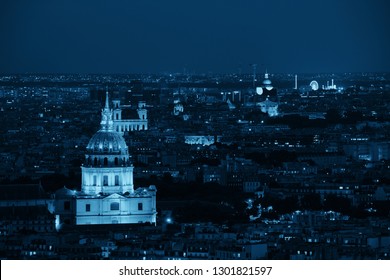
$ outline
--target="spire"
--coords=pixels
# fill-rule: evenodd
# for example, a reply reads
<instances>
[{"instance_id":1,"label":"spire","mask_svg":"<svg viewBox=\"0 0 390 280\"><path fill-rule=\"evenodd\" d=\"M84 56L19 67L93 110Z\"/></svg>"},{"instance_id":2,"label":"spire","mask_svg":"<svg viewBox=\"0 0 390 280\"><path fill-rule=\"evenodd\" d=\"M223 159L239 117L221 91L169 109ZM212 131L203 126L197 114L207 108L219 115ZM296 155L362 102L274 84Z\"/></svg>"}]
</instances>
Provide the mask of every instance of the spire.
<instances>
[{"instance_id":1,"label":"spire","mask_svg":"<svg viewBox=\"0 0 390 280\"><path fill-rule=\"evenodd\" d=\"M114 129L112 111L109 105L109 99L108 88L106 88L106 95L105 106L103 110L102 111L101 130L108 131L113 131Z\"/></svg>"},{"instance_id":2,"label":"spire","mask_svg":"<svg viewBox=\"0 0 390 280\"><path fill-rule=\"evenodd\" d=\"M109 110L109 100L108 87L106 87L106 95L105 106L105 110Z\"/></svg>"}]
</instances>

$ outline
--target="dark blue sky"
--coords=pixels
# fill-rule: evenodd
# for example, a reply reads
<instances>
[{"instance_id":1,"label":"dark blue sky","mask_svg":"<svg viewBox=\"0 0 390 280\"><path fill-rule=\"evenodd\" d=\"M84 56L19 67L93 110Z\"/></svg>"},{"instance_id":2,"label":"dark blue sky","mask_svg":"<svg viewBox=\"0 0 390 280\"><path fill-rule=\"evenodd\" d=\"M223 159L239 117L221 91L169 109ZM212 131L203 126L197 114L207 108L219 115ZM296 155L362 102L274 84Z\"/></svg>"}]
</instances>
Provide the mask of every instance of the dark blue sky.
<instances>
[{"instance_id":1,"label":"dark blue sky","mask_svg":"<svg viewBox=\"0 0 390 280\"><path fill-rule=\"evenodd\" d=\"M237 73L240 66L243 72L251 72L249 64L258 63L258 72L263 72L266 68L273 73L296 73L390 71L390 3L386 0L267 0L65 0L0 0L0 73L48 72L65 73L143 73L182 72L184 68L189 72Z\"/></svg>"}]
</instances>

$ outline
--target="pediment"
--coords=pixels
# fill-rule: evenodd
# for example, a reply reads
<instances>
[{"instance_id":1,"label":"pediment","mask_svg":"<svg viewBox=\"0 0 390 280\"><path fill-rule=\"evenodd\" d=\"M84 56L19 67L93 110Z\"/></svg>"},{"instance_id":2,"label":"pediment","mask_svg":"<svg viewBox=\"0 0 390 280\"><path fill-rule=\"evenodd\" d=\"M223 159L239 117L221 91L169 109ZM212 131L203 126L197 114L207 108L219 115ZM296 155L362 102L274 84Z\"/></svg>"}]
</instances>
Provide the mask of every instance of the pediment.
<instances>
[{"instance_id":1,"label":"pediment","mask_svg":"<svg viewBox=\"0 0 390 280\"><path fill-rule=\"evenodd\" d=\"M104 200L109 199L118 199L125 198L125 197L119 194L115 193L113 194L112 194L104 198Z\"/></svg>"}]
</instances>

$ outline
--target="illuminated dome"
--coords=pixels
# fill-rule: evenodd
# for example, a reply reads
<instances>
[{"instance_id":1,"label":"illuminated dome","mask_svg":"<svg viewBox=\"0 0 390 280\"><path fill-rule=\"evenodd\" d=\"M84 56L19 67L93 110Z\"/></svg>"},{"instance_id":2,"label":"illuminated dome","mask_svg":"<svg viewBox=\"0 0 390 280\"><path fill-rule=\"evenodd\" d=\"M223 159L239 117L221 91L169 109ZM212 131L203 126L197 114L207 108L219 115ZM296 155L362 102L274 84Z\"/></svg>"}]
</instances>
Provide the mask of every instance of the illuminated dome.
<instances>
[{"instance_id":1,"label":"illuminated dome","mask_svg":"<svg viewBox=\"0 0 390 280\"><path fill-rule=\"evenodd\" d=\"M93 154L114 154L127 155L128 151L127 146L124 139L118 132L114 131L99 130L90 140L87 146L88 153Z\"/></svg>"},{"instance_id":2,"label":"illuminated dome","mask_svg":"<svg viewBox=\"0 0 390 280\"><path fill-rule=\"evenodd\" d=\"M265 79L263 82L263 85L271 85L272 83L269 79Z\"/></svg>"},{"instance_id":3,"label":"illuminated dome","mask_svg":"<svg viewBox=\"0 0 390 280\"><path fill-rule=\"evenodd\" d=\"M86 157L85 166L128 166L131 164L129 160L128 148L122 135L118 132L114 130L113 117L113 111L109 108L108 91L106 94L106 103L104 109L102 110L101 129L92 136L86 148L87 151L85 157Z\"/></svg>"},{"instance_id":4,"label":"illuminated dome","mask_svg":"<svg viewBox=\"0 0 390 280\"><path fill-rule=\"evenodd\" d=\"M87 146L87 152L91 154L113 154L128 155L128 150L125 141L120 133L114 130L112 115L112 111L109 107L108 92L106 94L106 102L105 107L102 111L101 129L91 138Z\"/></svg>"}]
</instances>

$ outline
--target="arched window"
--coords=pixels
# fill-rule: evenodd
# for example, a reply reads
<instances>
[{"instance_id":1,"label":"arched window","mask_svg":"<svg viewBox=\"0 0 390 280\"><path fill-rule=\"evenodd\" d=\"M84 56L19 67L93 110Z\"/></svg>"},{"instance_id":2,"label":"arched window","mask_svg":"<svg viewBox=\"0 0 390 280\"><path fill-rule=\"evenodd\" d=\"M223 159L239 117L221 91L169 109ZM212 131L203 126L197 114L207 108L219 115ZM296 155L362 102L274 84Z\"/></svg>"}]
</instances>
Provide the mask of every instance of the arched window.
<instances>
[{"instance_id":1,"label":"arched window","mask_svg":"<svg viewBox=\"0 0 390 280\"><path fill-rule=\"evenodd\" d=\"M108 164L108 160L106 156L104 159L104 166L107 166Z\"/></svg>"},{"instance_id":2,"label":"arched window","mask_svg":"<svg viewBox=\"0 0 390 280\"><path fill-rule=\"evenodd\" d=\"M98 163L98 161L96 157L94 159L94 165L95 167Z\"/></svg>"},{"instance_id":3,"label":"arched window","mask_svg":"<svg viewBox=\"0 0 390 280\"><path fill-rule=\"evenodd\" d=\"M112 211L119 210L119 203L117 202L112 202L110 205L110 210Z\"/></svg>"},{"instance_id":4,"label":"arched window","mask_svg":"<svg viewBox=\"0 0 390 280\"><path fill-rule=\"evenodd\" d=\"M115 164L116 166L119 165L119 161L117 157L115 157Z\"/></svg>"}]
</instances>

